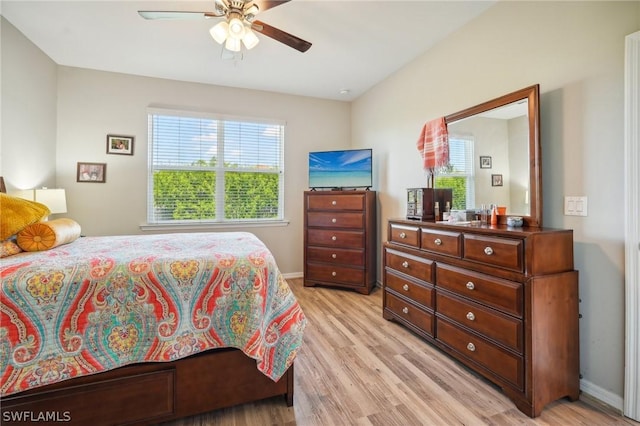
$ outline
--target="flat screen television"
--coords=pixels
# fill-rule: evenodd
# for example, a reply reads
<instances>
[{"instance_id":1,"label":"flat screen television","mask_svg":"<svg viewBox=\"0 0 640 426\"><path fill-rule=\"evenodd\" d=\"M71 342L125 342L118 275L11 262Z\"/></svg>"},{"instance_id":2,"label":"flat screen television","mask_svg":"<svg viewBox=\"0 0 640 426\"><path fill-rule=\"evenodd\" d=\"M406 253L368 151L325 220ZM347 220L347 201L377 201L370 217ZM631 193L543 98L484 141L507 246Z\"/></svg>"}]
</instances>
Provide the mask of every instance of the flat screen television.
<instances>
[{"instance_id":1,"label":"flat screen television","mask_svg":"<svg viewBox=\"0 0 640 426\"><path fill-rule=\"evenodd\" d=\"M346 150L314 152L309 152L309 187L315 189L323 189L370 188L372 185L372 149L356 149L352 150Z\"/></svg>"}]
</instances>

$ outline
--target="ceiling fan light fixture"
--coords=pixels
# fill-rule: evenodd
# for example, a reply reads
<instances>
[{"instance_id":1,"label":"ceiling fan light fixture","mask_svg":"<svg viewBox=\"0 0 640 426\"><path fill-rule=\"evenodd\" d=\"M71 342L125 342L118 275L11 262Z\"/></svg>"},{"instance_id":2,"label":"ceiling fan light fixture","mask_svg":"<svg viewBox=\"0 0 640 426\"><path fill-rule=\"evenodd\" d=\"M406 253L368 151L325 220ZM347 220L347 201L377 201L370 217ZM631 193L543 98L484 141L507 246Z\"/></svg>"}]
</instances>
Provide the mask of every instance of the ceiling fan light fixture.
<instances>
[{"instance_id":1,"label":"ceiling fan light fixture","mask_svg":"<svg viewBox=\"0 0 640 426\"><path fill-rule=\"evenodd\" d=\"M253 16L257 14L259 10L259 8L257 5L253 4L250 4L252 5L247 8L246 8L244 12L245 16Z\"/></svg>"},{"instance_id":2,"label":"ceiling fan light fixture","mask_svg":"<svg viewBox=\"0 0 640 426\"><path fill-rule=\"evenodd\" d=\"M249 50L256 46L259 42L259 38L256 35L250 28L246 28L245 33L242 39L242 41L246 48Z\"/></svg>"},{"instance_id":3,"label":"ceiling fan light fixture","mask_svg":"<svg viewBox=\"0 0 640 426\"><path fill-rule=\"evenodd\" d=\"M228 29L229 37L232 37L241 40L245 33L245 27L243 23L240 19L234 17L229 20Z\"/></svg>"},{"instance_id":4,"label":"ceiling fan light fixture","mask_svg":"<svg viewBox=\"0 0 640 426\"><path fill-rule=\"evenodd\" d=\"M226 21L222 21L214 26L210 29L210 33L213 39L219 44L223 44L228 37L229 33L229 26Z\"/></svg>"},{"instance_id":5,"label":"ceiling fan light fixture","mask_svg":"<svg viewBox=\"0 0 640 426\"><path fill-rule=\"evenodd\" d=\"M255 16L263 9L267 10L286 3L291 0L213 0L216 10L212 12L168 11L137 11L142 18L149 20L199 19L221 18L219 22L208 30L211 36L216 42L224 47L222 51L240 52L244 44L246 49L251 49L259 43L259 39L252 30L304 53L311 47L311 43L260 21L254 21Z\"/></svg>"},{"instance_id":6,"label":"ceiling fan light fixture","mask_svg":"<svg viewBox=\"0 0 640 426\"><path fill-rule=\"evenodd\" d=\"M237 38L232 37L228 37L225 44L225 48L230 51L235 52L240 52L241 50L241 40Z\"/></svg>"}]
</instances>

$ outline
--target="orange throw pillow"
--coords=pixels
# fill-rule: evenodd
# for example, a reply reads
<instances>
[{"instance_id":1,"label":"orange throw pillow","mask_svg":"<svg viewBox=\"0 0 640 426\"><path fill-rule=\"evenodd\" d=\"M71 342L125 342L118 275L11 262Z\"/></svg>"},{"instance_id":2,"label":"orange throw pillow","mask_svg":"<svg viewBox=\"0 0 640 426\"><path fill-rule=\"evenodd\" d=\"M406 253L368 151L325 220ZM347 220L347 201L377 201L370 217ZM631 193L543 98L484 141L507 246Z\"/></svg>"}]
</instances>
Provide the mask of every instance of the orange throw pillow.
<instances>
[{"instance_id":1,"label":"orange throw pillow","mask_svg":"<svg viewBox=\"0 0 640 426\"><path fill-rule=\"evenodd\" d=\"M80 225L72 219L66 218L62 218L44 222L36 223L29 225L17 234L17 243L20 248L25 251L41 251L50 249L65 244L69 243L80 237L81 229Z\"/></svg>"}]
</instances>

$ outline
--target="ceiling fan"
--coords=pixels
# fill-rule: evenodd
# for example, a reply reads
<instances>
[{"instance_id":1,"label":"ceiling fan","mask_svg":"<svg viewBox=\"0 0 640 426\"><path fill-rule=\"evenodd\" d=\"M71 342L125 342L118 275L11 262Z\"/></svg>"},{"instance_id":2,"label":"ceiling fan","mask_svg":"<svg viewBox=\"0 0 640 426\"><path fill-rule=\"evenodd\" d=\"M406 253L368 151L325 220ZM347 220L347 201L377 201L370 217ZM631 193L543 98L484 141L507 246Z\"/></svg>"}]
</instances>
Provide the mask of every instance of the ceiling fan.
<instances>
[{"instance_id":1,"label":"ceiling fan","mask_svg":"<svg viewBox=\"0 0 640 426\"><path fill-rule=\"evenodd\" d=\"M248 50L258 45L259 40L254 31L276 40L301 52L306 52L312 44L300 38L255 19L257 13L286 3L291 0L277 0L273 1L263 0L215 0L215 10L211 12L165 11L137 11L143 18L152 20L159 19L171 19L169 20L224 18L223 20L211 28L210 33L216 42L223 44L226 49L235 52L239 52L243 44Z\"/></svg>"}]
</instances>

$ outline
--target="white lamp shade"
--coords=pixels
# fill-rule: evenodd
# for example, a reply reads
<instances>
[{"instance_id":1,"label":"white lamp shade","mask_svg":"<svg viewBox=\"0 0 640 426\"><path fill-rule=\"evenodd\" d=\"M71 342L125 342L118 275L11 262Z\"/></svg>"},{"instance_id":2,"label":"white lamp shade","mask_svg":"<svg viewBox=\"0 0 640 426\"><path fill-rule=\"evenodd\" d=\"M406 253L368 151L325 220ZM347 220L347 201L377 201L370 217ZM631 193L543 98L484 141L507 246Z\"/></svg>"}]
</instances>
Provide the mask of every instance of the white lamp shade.
<instances>
[{"instance_id":1,"label":"white lamp shade","mask_svg":"<svg viewBox=\"0 0 640 426\"><path fill-rule=\"evenodd\" d=\"M47 206L51 212L51 214L66 213L67 211L65 189L36 189L34 192L34 201L38 202Z\"/></svg>"},{"instance_id":2,"label":"white lamp shade","mask_svg":"<svg viewBox=\"0 0 640 426\"><path fill-rule=\"evenodd\" d=\"M233 37L229 37L226 41L225 46L226 49L235 52L239 52L241 49L241 40Z\"/></svg>"},{"instance_id":3,"label":"white lamp shade","mask_svg":"<svg viewBox=\"0 0 640 426\"><path fill-rule=\"evenodd\" d=\"M242 40L246 48L249 50L256 46L259 42L259 38L255 35L255 33L248 28L247 28L243 37Z\"/></svg>"},{"instance_id":4,"label":"white lamp shade","mask_svg":"<svg viewBox=\"0 0 640 426\"><path fill-rule=\"evenodd\" d=\"M223 44L227 38L229 33L229 26L226 21L222 21L210 29L210 33L213 39L218 43Z\"/></svg>"},{"instance_id":5,"label":"white lamp shade","mask_svg":"<svg viewBox=\"0 0 640 426\"><path fill-rule=\"evenodd\" d=\"M229 22L228 27L228 32L229 36L238 39L242 39L245 33L245 27L243 23L240 19L236 18L232 18Z\"/></svg>"},{"instance_id":6,"label":"white lamp shade","mask_svg":"<svg viewBox=\"0 0 640 426\"><path fill-rule=\"evenodd\" d=\"M250 7L245 10L245 16L250 15L255 15L259 12L259 8L257 5L253 4Z\"/></svg>"},{"instance_id":7,"label":"white lamp shade","mask_svg":"<svg viewBox=\"0 0 640 426\"><path fill-rule=\"evenodd\" d=\"M34 191L33 189L29 189L27 190L20 190L12 192L11 195L27 200L32 201L34 201Z\"/></svg>"}]
</instances>

